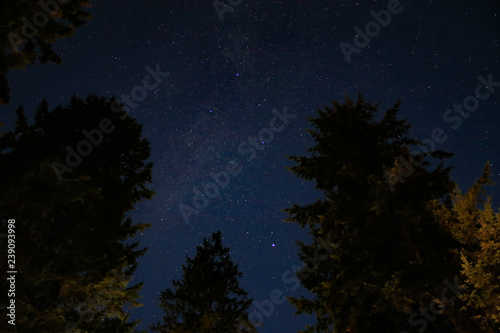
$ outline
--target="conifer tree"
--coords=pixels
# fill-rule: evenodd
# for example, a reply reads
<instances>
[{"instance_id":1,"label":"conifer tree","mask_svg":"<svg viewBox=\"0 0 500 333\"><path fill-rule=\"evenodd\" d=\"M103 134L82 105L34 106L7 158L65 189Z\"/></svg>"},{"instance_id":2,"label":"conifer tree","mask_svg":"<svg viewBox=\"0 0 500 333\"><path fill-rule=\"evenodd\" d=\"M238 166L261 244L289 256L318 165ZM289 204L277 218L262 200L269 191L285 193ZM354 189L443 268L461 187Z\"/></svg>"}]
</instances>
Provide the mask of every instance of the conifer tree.
<instances>
[{"instance_id":1,"label":"conifer tree","mask_svg":"<svg viewBox=\"0 0 500 333\"><path fill-rule=\"evenodd\" d=\"M453 236L460 244L459 248L455 252L460 261L460 277L464 284L459 296L459 300L455 306L457 314L457 332L486 332L491 333L500 331L500 214L493 211L492 206L492 198L488 196L484 186L493 185L491 179L491 165L487 162L482 175L464 195L458 188L453 192L452 199L454 203L452 209L444 207L436 202L436 209L445 226L448 227Z\"/></svg>"},{"instance_id":2,"label":"conifer tree","mask_svg":"<svg viewBox=\"0 0 500 333\"><path fill-rule=\"evenodd\" d=\"M399 101L376 121L379 106L366 102L360 94L356 103L347 97L344 104L333 102L333 108L327 106L319 110L318 118L310 119L316 130L308 131L317 143L306 156L291 156L296 165L288 168L299 177L316 182L316 188L324 193L324 198L304 206L294 205L284 211L291 215L285 221L298 223L314 236L311 244L300 243L300 258L305 265L297 274L303 286L314 294L314 298L288 298L299 313L316 314L317 323L300 332L331 332L334 326L334 332L398 332L410 330L409 317L428 307L435 295L440 295L444 279L453 280L459 264L451 250L458 248L458 243L434 215L432 204L436 201L451 209L450 193L456 185L449 178L450 168L444 168L444 159L452 155L442 151L428 151L421 141L407 137L410 126L406 120L398 120ZM451 311L426 324L431 332L452 332ZM332 251L325 252L325 242Z\"/></svg>"},{"instance_id":3,"label":"conifer tree","mask_svg":"<svg viewBox=\"0 0 500 333\"><path fill-rule=\"evenodd\" d=\"M242 275L237 266L231 261L229 248L222 246L222 235L219 231L212 235L212 240L204 239L203 246L198 246L196 254L194 258L187 257L187 264L182 266L183 272L182 280L172 280L173 288L162 291L160 299L160 305L164 312L163 322L150 326L154 332L201 333L221 332L230 333L257 332L245 313L253 300L247 298L247 293L239 285L239 279Z\"/></svg>"},{"instance_id":4,"label":"conifer tree","mask_svg":"<svg viewBox=\"0 0 500 333\"><path fill-rule=\"evenodd\" d=\"M125 112L116 100L89 95L86 99L73 98L68 106L58 106L49 112L47 101L43 101L36 112L34 125L28 125L22 106L16 109L18 119L14 130L0 137L0 180L2 187L0 194L0 220L3 228L8 219L16 219L16 268L18 272L16 281L17 329L23 332L64 332L70 328L99 332L110 331L116 332L131 331L137 323L128 321L127 307L132 308L140 305L138 301L141 284L130 285L138 258L147 250L138 248L138 242L130 242L134 236L149 226L145 223L134 223L127 214L138 201L152 198L153 192L145 186L151 179L152 163L148 162L150 149L148 141L141 137L142 126L133 119L125 116ZM0 324L0 331L11 331L4 319ZM5 308L0 307L0 315L5 318ZM0 259L6 263L5 251Z\"/></svg>"}]
</instances>

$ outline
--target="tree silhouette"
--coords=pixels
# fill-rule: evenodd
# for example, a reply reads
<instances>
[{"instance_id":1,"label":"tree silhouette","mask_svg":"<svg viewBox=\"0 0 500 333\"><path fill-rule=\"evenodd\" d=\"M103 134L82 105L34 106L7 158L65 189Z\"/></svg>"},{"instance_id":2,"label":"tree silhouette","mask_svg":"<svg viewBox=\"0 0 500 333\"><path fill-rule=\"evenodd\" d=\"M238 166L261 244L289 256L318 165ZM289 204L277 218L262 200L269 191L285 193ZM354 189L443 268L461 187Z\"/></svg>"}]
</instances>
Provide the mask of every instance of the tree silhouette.
<instances>
[{"instance_id":1,"label":"tree silhouette","mask_svg":"<svg viewBox=\"0 0 500 333\"><path fill-rule=\"evenodd\" d=\"M16 286L17 330L25 332L60 332L72 327L89 331L129 331L138 323L128 323L126 308L141 305L137 302L141 284L129 285L136 266L136 261L147 249L137 249L138 243L131 239L149 225L144 223L132 224L132 219L126 215L141 199L150 199L154 193L145 186L151 179L152 163L146 163L150 150L148 140L141 138L142 127L134 119L124 116L125 112L113 97L110 101L90 94L86 99L73 98L67 107L59 106L49 112L47 100L42 102L36 112L34 125L28 125L22 107L15 109L18 117L14 131L6 133L0 137L0 181L2 185L0 196L0 219L2 226L10 219L16 219L16 268L18 272ZM2 320L0 331L12 329ZM0 259L7 261L3 251ZM5 318L5 307L0 312Z\"/></svg>"},{"instance_id":2,"label":"tree silhouette","mask_svg":"<svg viewBox=\"0 0 500 333\"><path fill-rule=\"evenodd\" d=\"M50 45L59 39L73 36L74 30L87 22L92 17L82 9L90 6L90 2L86 0L57 1L33 0L20 1L14 0L1 1L0 11L0 104L8 104L10 99L10 88L5 76L7 72L13 69L25 69L27 64L34 64L37 59L42 63L51 62L60 64L61 60Z\"/></svg>"},{"instance_id":3,"label":"tree silhouette","mask_svg":"<svg viewBox=\"0 0 500 333\"><path fill-rule=\"evenodd\" d=\"M445 278L452 281L459 270L459 259L451 252L460 246L436 215L435 207L438 203L450 210L452 206L450 194L456 185L449 178L450 169L442 167L444 159L452 155L441 151L428 151L424 143L406 136L410 126L406 120L398 120L399 102L383 114L379 121L374 121L379 106L365 102L360 93L357 103L346 97L344 105L334 101L332 109L326 105L315 119L310 119L316 129L308 131L317 143L309 150L310 156L290 157L297 165L288 168L301 178L315 180L317 189L323 191L325 198L304 206L294 205L284 211L291 215L286 221L299 223L304 228L308 227L313 237L312 244L300 243L300 257L306 266L297 273L302 285L314 294L314 298L288 298L300 313L316 313L317 323L301 332L331 332L333 324L335 332L399 332L411 329L411 321L419 319L412 315L424 309L443 291ZM453 332L454 308L449 306L436 318L425 323L431 332Z\"/></svg>"},{"instance_id":4,"label":"tree silhouette","mask_svg":"<svg viewBox=\"0 0 500 333\"><path fill-rule=\"evenodd\" d=\"M252 301L246 298L247 294L239 285L238 279L243 275L238 270L236 265L231 261L229 249L222 246L222 235L220 231L213 234L211 240L204 239L203 246L197 247L197 252L194 258L187 257L187 265L183 265L183 279L178 281L172 280L173 289L167 289L161 293L160 304L165 313L163 322L150 326L154 332L183 332L196 333L223 332L229 333L256 332L246 313Z\"/></svg>"}]
</instances>

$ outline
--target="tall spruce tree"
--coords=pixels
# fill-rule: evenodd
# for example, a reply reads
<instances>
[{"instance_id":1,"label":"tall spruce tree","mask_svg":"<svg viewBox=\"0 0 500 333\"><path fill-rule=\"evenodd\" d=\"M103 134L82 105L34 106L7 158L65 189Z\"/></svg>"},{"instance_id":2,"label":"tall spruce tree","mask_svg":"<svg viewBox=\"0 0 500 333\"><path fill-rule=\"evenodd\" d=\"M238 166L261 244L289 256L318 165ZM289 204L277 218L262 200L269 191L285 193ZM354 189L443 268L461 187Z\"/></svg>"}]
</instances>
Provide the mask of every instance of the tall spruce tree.
<instances>
[{"instance_id":1,"label":"tall spruce tree","mask_svg":"<svg viewBox=\"0 0 500 333\"><path fill-rule=\"evenodd\" d=\"M288 298L298 313L316 314L317 323L301 332L331 332L333 326L335 332L400 332L415 329L410 325L423 315L420 311L428 309L431 301L441 294L445 279L453 281L460 263L453 251L459 248L459 244L435 215L436 202L451 210L450 192L456 187L449 177L450 169L443 166L444 160L452 155L441 151L429 151L424 143L408 137L409 125L406 120L398 120L399 101L376 121L379 106L364 101L360 93L357 103L347 97L344 104L333 102L333 108L327 106L319 110L318 118L310 119L316 130L308 130L317 144L309 150L310 155L290 157L297 164L289 168L299 177L316 182L316 188L324 193L324 198L304 206L294 205L284 211L291 215L285 221L298 223L314 236L311 244L300 243L300 257L306 266L297 273L302 285L314 294L314 298ZM453 320L457 320L451 306L439 316L425 323L430 332L454 332ZM323 250L325 242L331 250L327 253Z\"/></svg>"},{"instance_id":2,"label":"tall spruce tree","mask_svg":"<svg viewBox=\"0 0 500 333\"><path fill-rule=\"evenodd\" d=\"M173 289L167 289L161 293L160 304L165 313L163 322L150 326L154 332L184 333L206 333L219 332L232 333L257 332L248 318L247 312L252 300L247 298L247 293L239 285L239 279L242 275L237 266L231 261L229 248L222 246L222 235L219 231L212 235L212 240L204 239L203 246L198 246L196 254L194 258L187 257L187 265L183 265L183 280L172 280Z\"/></svg>"},{"instance_id":3,"label":"tall spruce tree","mask_svg":"<svg viewBox=\"0 0 500 333\"><path fill-rule=\"evenodd\" d=\"M8 104L10 99L10 88L5 76L7 72L13 69L25 69L26 65L33 64L38 60L42 63L50 62L55 63L60 63L61 59L53 50L51 45L59 39L72 36L75 30L90 20L92 16L83 10L91 4L86 0L57 1L49 0L4 0L0 4L0 104Z\"/></svg>"},{"instance_id":4,"label":"tall spruce tree","mask_svg":"<svg viewBox=\"0 0 500 333\"><path fill-rule=\"evenodd\" d=\"M5 133L0 139L0 219L3 228L8 219L16 219L16 245L16 329L21 332L68 332L72 329L100 332L130 332L137 323L128 321L127 308L139 306L138 300L141 283L130 285L136 265L136 261L147 249L138 249L138 242L131 241L134 236L149 226L144 223L133 224L127 213L134 208L135 203L152 197L153 192L145 186L151 179L152 163L148 162L150 150L148 141L141 137L142 126L127 116L115 98L107 99L91 95L84 99L73 98L67 107L58 106L50 112L46 101L42 102L36 112L34 124L29 126L21 106L15 110L18 116L14 131ZM12 327L2 320L0 324L0 331L9 331ZM0 307L0 315L5 318L6 307ZM6 263L5 250L0 259Z\"/></svg>"}]
</instances>

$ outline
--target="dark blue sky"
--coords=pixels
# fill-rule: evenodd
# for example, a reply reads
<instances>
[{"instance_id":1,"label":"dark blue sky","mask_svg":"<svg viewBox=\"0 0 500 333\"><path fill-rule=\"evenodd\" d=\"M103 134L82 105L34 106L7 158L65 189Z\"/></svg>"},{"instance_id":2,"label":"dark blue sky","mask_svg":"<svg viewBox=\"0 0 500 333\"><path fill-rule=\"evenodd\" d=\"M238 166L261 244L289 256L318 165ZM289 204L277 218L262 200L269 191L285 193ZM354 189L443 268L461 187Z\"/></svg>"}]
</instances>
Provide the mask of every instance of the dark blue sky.
<instances>
[{"instance_id":1,"label":"dark blue sky","mask_svg":"<svg viewBox=\"0 0 500 333\"><path fill-rule=\"evenodd\" d=\"M137 93L149 66L170 74L129 111L144 127L144 135L151 142L154 171L152 188L158 193L151 201L139 204L132 215L136 222L149 222L153 224L139 239L149 250L139 263L134 282L146 282L142 292L144 306L133 312L133 319L143 317L143 327L159 320L158 293L181 275L180 267L205 237L218 230L223 231L225 245L230 246L233 258L243 273L242 285L257 302L267 301L275 288L289 297L306 293L302 288L293 290L289 272L299 265L297 239L307 239L307 231L281 221L287 216L279 211L294 204L307 204L321 196L312 183L303 182L284 168L291 165L286 155L302 155L314 143L305 131L309 127L308 117L315 117L317 108L348 96L355 99L358 91L385 110L401 99L401 116L413 122L412 135L421 139L431 139L433 130L441 127L448 139L435 147L457 154L448 162L453 168L453 177L464 191L480 175L487 159L493 164L493 181L500 183L500 108L500 16L500 6L494 1L401 1L399 7L392 1L242 1L220 19L211 1L100 1L89 10L94 16L93 21L79 29L73 37L56 43L54 47L63 60L61 65L29 66L26 71L12 71L7 76L12 88L11 106L0 106L0 120L13 128L13 108L22 103L30 119L39 102L45 97L52 107L67 102L74 93L81 98L91 93L106 96ZM205 184L212 182L210 174L222 171L234 159L242 169L198 214L193 214L188 225L179 210L181 204L193 206L193 188L202 191ZM278 304L264 321L261 332L295 332L311 320L304 316L295 317L291 305ZM352 53L350 62L346 61L340 45L345 42L355 47L356 26L363 31L375 19L371 12L385 10L389 7L396 13L380 18L385 26L369 31L370 41L358 40L358 53ZM259 146L254 159L249 162L250 137L270 135L269 125L276 113L285 109L293 116L285 127ZM475 89L483 80L492 80L488 88ZM498 185L489 189L498 204ZM465 101L463 116L453 110ZM260 313L254 305L250 310Z\"/></svg>"}]
</instances>

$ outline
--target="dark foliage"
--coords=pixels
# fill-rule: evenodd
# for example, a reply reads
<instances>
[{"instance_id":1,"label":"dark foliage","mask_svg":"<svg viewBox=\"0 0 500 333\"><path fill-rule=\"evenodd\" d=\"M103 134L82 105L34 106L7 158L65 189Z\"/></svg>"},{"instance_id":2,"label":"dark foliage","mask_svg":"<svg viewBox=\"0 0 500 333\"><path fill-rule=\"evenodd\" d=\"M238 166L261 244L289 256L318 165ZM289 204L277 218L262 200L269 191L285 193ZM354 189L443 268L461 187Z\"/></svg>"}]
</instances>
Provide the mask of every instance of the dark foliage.
<instances>
[{"instance_id":1,"label":"dark foliage","mask_svg":"<svg viewBox=\"0 0 500 333\"><path fill-rule=\"evenodd\" d=\"M0 221L4 224L10 219L16 219L16 268L18 272L16 283L17 329L24 332L63 332L67 325L98 332L112 331L117 332L136 325L127 321L126 306L133 307L140 305L137 300L141 284L128 286L136 266L136 261L147 249L138 249L138 242L131 241L134 236L149 226L144 223L134 224L126 214L142 199L150 199L154 193L145 186L151 179L152 163L147 162L150 151L148 140L141 138L142 126L129 117L123 117L124 111L112 100L91 95L84 99L73 98L67 107L59 106L49 113L47 101L42 102L36 112L34 124L29 126L21 106L17 110L18 120L14 131L6 133L0 138ZM74 155L72 166L68 166L68 147L83 155L78 164ZM92 140L82 132L92 133ZM5 319L5 308L1 308L1 314ZM0 325L5 330L6 323L4 319ZM3 251L1 260L7 262ZM102 128L103 121L109 125Z\"/></svg>"},{"instance_id":2,"label":"dark foliage","mask_svg":"<svg viewBox=\"0 0 500 333\"><path fill-rule=\"evenodd\" d=\"M246 312L252 301L246 297L248 293L241 288L238 281L242 274L231 260L229 248L222 246L222 235L220 231L213 234L211 240L204 239L203 246L197 247L197 252L194 258L187 257L187 264L182 266L183 272L183 279L179 281L172 280L173 288L161 292L160 304L165 313L163 322L151 327L155 332L168 332L205 333L218 332L233 333L256 332L248 318Z\"/></svg>"}]
</instances>

